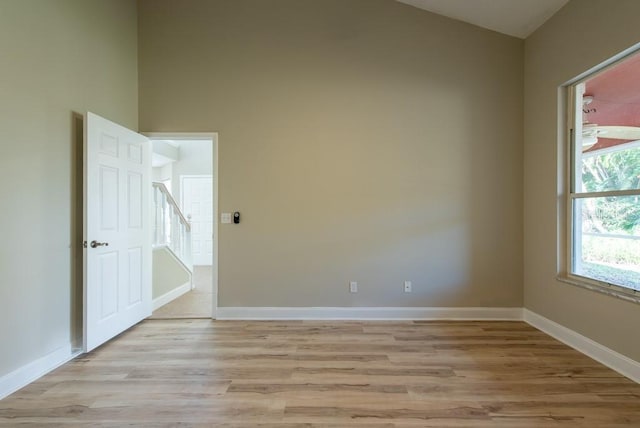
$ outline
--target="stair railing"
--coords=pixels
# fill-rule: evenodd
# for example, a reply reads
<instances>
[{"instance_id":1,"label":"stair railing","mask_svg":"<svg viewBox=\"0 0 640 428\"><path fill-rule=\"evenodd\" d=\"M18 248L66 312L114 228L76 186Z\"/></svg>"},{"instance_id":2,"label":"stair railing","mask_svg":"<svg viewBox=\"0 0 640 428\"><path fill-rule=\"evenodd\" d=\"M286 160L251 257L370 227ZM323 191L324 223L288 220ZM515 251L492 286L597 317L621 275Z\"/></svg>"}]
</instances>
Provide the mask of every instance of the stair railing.
<instances>
[{"instance_id":1,"label":"stair railing","mask_svg":"<svg viewBox=\"0 0 640 428\"><path fill-rule=\"evenodd\" d=\"M191 227L190 223L181 211L178 205L164 184L157 182L153 182L154 224L153 247L167 246L189 270L193 270L191 247Z\"/></svg>"}]
</instances>

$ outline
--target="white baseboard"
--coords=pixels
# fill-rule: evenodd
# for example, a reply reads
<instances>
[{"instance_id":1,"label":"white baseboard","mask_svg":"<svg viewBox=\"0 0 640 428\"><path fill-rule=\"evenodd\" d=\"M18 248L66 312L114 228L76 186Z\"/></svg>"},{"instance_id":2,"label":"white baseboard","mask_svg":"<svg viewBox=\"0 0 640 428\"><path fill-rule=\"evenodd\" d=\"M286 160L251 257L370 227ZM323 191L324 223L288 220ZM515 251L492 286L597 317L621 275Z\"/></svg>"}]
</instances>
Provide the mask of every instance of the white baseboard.
<instances>
[{"instance_id":1,"label":"white baseboard","mask_svg":"<svg viewBox=\"0 0 640 428\"><path fill-rule=\"evenodd\" d=\"M152 305L152 310L154 311L177 298L192 290L192 286L191 281L190 281L176 288L153 300Z\"/></svg>"},{"instance_id":2,"label":"white baseboard","mask_svg":"<svg viewBox=\"0 0 640 428\"><path fill-rule=\"evenodd\" d=\"M540 330L619 373L640 384L640 363L625 356L574 331L529 310L524 309L523 313L525 322Z\"/></svg>"},{"instance_id":3,"label":"white baseboard","mask_svg":"<svg viewBox=\"0 0 640 428\"><path fill-rule=\"evenodd\" d=\"M482 307L460 308L434 307L218 307L216 319L221 320L522 320L522 308L488 308Z\"/></svg>"},{"instance_id":4,"label":"white baseboard","mask_svg":"<svg viewBox=\"0 0 640 428\"><path fill-rule=\"evenodd\" d=\"M0 378L0 400L15 392L34 381L63 364L69 361L77 355L72 353L71 344L61 347L50 353L1 377Z\"/></svg>"}]
</instances>

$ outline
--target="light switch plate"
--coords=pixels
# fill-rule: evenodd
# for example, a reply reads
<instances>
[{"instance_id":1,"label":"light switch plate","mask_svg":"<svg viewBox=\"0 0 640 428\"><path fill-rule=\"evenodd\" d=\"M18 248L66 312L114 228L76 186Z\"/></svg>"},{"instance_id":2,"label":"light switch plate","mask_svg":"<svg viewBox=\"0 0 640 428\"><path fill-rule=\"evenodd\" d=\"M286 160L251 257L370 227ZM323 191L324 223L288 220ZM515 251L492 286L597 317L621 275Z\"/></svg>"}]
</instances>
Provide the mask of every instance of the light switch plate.
<instances>
[{"instance_id":1,"label":"light switch plate","mask_svg":"<svg viewBox=\"0 0 640 428\"><path fill-rule=\"evenodd\" d=\"M221 223L226 224L228 224L232 222L232 214L230 213L221 213Z\"/></svg>"}]
</instances>

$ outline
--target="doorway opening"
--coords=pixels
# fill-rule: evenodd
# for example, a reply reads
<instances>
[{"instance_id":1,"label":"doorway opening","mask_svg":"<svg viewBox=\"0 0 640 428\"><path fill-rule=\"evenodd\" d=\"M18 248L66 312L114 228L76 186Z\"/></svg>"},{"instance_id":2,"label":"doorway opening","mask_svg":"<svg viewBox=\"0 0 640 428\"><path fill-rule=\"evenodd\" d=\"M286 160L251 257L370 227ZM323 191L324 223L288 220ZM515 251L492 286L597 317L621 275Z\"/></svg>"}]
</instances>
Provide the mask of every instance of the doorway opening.
<instances>
[{"instance_id":1,"label":"doorway opening","mask_svg":"<svg viewBox=\"0 0 640 428\"><path fill-rule=\"evenodd\" d=\"M152 174L153 252L153 311L151 319L200 318L215 318L217 305L218 236L217 225L217 180L218 176L217 159L217 133L185 133L147 133L152 145Z\"/></svg>"}]
</instances>

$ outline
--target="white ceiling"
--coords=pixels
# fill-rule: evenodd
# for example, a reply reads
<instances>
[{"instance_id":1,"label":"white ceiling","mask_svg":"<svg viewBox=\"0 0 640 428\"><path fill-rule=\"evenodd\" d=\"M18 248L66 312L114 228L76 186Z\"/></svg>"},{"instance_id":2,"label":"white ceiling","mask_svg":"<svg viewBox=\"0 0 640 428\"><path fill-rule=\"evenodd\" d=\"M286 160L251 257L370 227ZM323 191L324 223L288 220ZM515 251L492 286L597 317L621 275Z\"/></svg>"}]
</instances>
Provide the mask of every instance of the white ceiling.
<instances>
[{"instance_id":1,"label":"white ceiling","mask_svg":"<svg viewBox=\"0 0 640 428\"><path fill-rule=\"evenodd\" d=\"M568 0L396 0L440 15L441 15L509 35L525 39L568 2Z\"/></svg>"}]
</instances>

